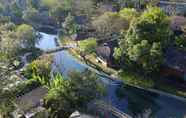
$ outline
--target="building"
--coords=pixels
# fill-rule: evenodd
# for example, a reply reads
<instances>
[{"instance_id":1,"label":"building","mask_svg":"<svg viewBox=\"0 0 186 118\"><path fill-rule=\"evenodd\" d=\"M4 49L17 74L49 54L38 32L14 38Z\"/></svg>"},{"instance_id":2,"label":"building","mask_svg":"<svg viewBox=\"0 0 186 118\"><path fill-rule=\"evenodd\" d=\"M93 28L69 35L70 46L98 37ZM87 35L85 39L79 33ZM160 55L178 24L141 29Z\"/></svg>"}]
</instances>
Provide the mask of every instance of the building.
<instances>
[{"instance_id":1,"label":"building","mask_svg":"<svg viewBox=\"0 0 186 118\"><path fill-rule=\"evenodd\" d=\"M99 62L106 66L112 65L111 64L111 48L109 46L105 45L101 46L99 46L96 50L97 58L97 62Z\"/></svg>"},{"instance_id":2,"label":"building","mask_svg":"<svg viewBox=\"0 0 186 118\"><path fill-rule=\"evenodd\" d=\"M113 67L117 67L117 63L116 65L114 59L113 55L114 53L114 48L117 47L118 47L118 45L117 40L112 40L110 41L109 41L103 44L96 48L97 60L99 62L106 66Z\"/></svg>"},{"instance_id":3,"label":"building","mask_svg":"<svg viewBox=\"0 0 186 118\"><path fill-rule=\"evenodd\" d=\"M42 106L42 100L48 92L48 90L47 89L43 87L38 87L40 88L37 88L26 94L17 98L16 103L17 108L12 114L13 118L30 118L34 116L35 114L44 110L45 110Z\"/></svg>"},{"instance_id":4,"label":"building","mask_svg":"<svg viewBox=\"0 0 186 118\"><path fill-rule=\"evenodd\" d=\"M182 30L184 29L182 29L185 24L186 26L186 18L182 16L173 16L171 19L170 27L173 32L177 35L181 34L184 32Z\"/></svg>"}]
</instances>

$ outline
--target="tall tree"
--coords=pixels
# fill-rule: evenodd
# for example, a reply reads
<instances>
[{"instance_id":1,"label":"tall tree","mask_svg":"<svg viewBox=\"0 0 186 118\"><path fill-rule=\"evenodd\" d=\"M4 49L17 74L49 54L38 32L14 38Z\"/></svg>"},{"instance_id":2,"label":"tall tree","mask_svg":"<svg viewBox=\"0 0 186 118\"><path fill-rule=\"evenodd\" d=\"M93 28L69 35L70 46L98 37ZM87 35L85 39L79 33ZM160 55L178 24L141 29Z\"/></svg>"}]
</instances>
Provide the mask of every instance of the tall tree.
<instances>
[{"instance_id":1,"label":"tall tree","mask_svg":"<svg viewBox=\"0 0 186 118\"><path fill-rule=\"evenodd\" d=\"M32 26L25 24L21 24L23 25L18 26L16 30L16 34L19 40L20 40L23 47L23 48L27 48L31 49L31 48L35 47L36 41L37 43L36 33Z\"/></svg>"},{"instance_id":2,"label":"tall tree","mask_svg":"<svg viewBox=\"0 0 186 118\"><path fill-rule=\"evenodd\" d=\"M163 60L163 48L165 49L169 42L170 35L169 22L166 15L160 8L154 7L149 7L140 17L132 22L128 31L124 38L121 40L120 45L123 55L124 55L131 61L136 63L148 72L152 72L159 69L159 66L162 64Z\"/></svg>"}]
</instances>

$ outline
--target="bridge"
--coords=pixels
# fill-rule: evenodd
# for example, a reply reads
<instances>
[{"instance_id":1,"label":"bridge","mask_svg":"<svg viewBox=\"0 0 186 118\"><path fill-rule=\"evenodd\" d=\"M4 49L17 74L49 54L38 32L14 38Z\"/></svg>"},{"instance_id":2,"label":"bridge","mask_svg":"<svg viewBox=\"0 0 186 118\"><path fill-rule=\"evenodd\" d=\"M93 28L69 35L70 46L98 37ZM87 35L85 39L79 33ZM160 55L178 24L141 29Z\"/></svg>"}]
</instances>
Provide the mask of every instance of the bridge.
<instances>
[{"instance_id":1,"label":"bridge","mask_svg":"<svg viewBox=\"0 0 186 118\"><path fill-rule=\"evenodd\" d=\"M49 54L57 52L64 50L67 50L71 48L75 48L75 46L69 46L71 45L67 46L63 46L57 47L53 49L49 49L45 51L42 52L45 54Z\"/></svg>"},{"instance_id":2,"label":"bridge","mask_svg":"<svg viewBox=\"0 0 186 118\"><path fill-rule=\"evenodd\" d=\"M171 2L167 1L164 1L160 0L159 3L160 4L172 5L170 4L175 5L175 4L178 5L186 5L186 2L175 2L169 1Z\"/></svg>"},{"instance_id":3,"label":"bridge","mask_svg":"<svg viewBox=\"0 0 186 118\"><path fill-rule=\"evenodd\" d=\"M113 106L102 101L96 101L94 104L99 108L100 108L112 113L112 114L118 118L133 118L131 116L121 111Z\"/></svg>"},{"instance_id":4,"label":"bridge","mask_svg":"<svg viewBox=\"0 0 186 118\"><path fill-rule=\"evenodd\" d=\"M158 6L162 8L164 11L170 15L180 14L184 15L185 10L186 6L186 2L172 2L160 0L158 4Z\"/></svg>"}]
</instances>

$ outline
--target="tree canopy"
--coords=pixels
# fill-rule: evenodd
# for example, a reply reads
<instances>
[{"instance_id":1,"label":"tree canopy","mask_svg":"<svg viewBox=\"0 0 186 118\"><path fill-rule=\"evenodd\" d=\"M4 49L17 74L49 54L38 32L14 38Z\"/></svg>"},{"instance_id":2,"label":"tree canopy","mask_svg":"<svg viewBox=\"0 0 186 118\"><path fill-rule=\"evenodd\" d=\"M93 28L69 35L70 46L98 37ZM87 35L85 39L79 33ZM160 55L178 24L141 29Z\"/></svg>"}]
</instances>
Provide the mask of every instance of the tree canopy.
<instances>
[{"instance_id":1,"label":"tree canopy","mask_svg":"<svg viewBox=\"0 0 186 118\"><path fill-rule=\"evenodd\" d=\"M158 70L163 61L163 51L169 43L170 35L169 22L166 15L160 8L154 7L149 7L140 17L132 21L132 22L129 29L123 39L121 39L120 43L120 47L123 54L121 55L125 55L129 60L138 64L139 65L148 72L152 72L153 71Z\"/></svg>"}]
</instances>

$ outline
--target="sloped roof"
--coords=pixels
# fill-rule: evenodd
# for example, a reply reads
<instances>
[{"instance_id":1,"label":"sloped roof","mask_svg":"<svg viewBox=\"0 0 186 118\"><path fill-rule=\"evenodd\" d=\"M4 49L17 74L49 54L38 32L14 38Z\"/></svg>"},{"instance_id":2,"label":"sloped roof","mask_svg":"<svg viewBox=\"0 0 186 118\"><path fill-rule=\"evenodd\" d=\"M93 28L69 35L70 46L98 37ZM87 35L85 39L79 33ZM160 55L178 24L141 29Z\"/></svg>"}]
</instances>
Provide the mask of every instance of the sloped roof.
<instances>
[{"instance_id":1,"label":"sloped roof","mask_svg":"<svg viewBox=\"0 0 186 118\"><path fill-rule=\"evenodd\" d=\"M182 30L182 26L186 25L186 18L182 16L175 16L171 18L171 22L170 26L173 31L181 30L180 31Z\"/></svg>"},{"instance_id":2,"label":"sloped roof","mask_svg":"<svg viewBox=\"0 0 186 118\"><path fill-rule=\"evenodd\" d=\"M48 90L46 88L40 87L38 88L37 88L26 94L18 98L17 99L16 103L20 110L28 112L26 111L28 111L33 108L38 106L38 103L39 105L41 101L39 100L43 99L48 92Z\"/></svg>"},{"instance_id":3,"label":"sloped roof","mask_svg":"<svg viewBox=\"0 0 186 118\"><path fill-rule=\"evenodd\" d=\"M97 55L104 59L108 59L106 60L110 59L111 54L111 50L109 46L101 46L97 48L96 51Z\"/></svg>"}]
</instances>

